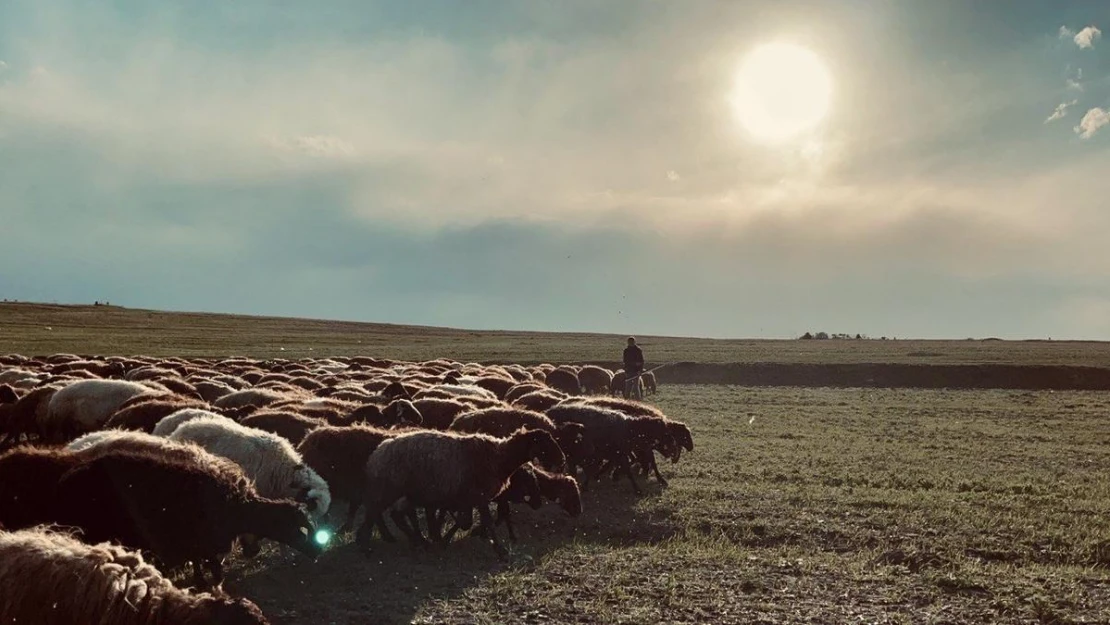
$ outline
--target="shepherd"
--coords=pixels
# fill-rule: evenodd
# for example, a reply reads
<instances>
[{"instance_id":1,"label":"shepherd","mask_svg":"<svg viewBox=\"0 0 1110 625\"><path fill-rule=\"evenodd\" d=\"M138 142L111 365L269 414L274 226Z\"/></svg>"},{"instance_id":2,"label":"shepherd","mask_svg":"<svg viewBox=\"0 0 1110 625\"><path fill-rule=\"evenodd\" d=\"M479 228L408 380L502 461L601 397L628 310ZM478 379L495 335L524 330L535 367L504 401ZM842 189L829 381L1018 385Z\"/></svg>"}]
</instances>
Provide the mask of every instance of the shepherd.
<instances>
[{"instance_id":1,"label":"shepherd","mask_svg":"<svg viewBox=\"0 0 1110 625\"><path fill-rule=\"evenodd\" d=\"M633 396L638 400L642 399L642 381L641 376L644 369L644 358L642 350L636 343L636 339L630 336L627 340L627 346L623 353L623 361L625 373L625 379L624 398L628 399Z\"/></svg>"}]
</instances>

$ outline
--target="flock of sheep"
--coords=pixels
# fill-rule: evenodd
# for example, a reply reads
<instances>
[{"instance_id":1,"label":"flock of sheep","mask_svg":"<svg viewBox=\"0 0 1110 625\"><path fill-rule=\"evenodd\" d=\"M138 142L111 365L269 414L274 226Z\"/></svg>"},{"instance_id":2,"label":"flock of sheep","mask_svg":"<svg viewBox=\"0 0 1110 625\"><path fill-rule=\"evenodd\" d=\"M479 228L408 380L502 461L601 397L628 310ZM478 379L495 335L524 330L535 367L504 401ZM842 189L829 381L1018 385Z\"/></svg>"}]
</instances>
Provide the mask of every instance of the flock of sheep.
<instances>
[{"instance_id":1,"label":"flock of sheep","mask_svg":"<svg viewBox=\"0 0 1110 625\"><path fill-rule=\"evenodd\" d=\"M305 360L196 359L129 357L84 358L62 353L46 357L0 356L0 623L257 624L268 622L252 601L228 596L222 589L222 562L237 543L246 559L258 554L261 540L275 541L315 559L333 535L326 521L335 501L346 502L346 520L334 533L354 530L357 547L369 553L376 539L396 540L387 520L413 543L449 542L459 530L484 538L502 555L495 525L504 523L512 541L511 505L555 503L571 517L581 513L580 489L604 474L627 479L637 494L641 491L633 468L666 484L656 465L655 452L675 462L694 445L689 429L648 404L616 397L624 388L623 374L594 366L487 366L442 360L413 363L363 357ZM191 573L192 587L179 587L169 578Z\"/></svg>"}]
</instances>

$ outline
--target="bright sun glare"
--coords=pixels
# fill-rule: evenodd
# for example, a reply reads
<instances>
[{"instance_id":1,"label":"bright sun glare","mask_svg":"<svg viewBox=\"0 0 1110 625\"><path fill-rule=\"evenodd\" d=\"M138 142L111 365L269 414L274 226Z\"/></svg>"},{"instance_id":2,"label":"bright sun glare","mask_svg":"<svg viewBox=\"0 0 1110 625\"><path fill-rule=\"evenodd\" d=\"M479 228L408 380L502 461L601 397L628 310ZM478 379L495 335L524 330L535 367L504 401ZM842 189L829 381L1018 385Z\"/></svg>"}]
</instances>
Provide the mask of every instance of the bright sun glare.
<instances>
[{"instance_id":1,"label":"bright sun glare","mask_svg":"<svg viewBox=\"0 0 1110 625\"><path fill-rule=\"evenodd\" d=\"M744 59L740 68L733 100L735 111L741 124L755 139L769 143L779 143L793 138L819 124L828 113L832 94L832 79L820 58L808 49L790 43L770 43L758 47Z\"/></svg>"}]
</instances>

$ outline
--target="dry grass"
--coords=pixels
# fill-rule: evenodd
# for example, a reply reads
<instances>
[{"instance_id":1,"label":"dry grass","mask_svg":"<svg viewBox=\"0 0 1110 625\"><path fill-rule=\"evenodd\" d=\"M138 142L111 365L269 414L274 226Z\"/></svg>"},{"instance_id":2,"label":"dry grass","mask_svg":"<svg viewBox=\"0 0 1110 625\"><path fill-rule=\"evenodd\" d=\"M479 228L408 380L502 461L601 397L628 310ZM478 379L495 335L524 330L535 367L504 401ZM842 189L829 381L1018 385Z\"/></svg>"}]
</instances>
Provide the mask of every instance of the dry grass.
<instances>
[{"instance_id":1,"label":"dry grass","mask_svg":"<svg viewBox=\"0 0 1110 625\"><path fill-rule=\"evenodd\" d=\"M483 332L438 328L284 318L165 312L107 307L0 303L0 353L46 354L61 352L171 356L215 356L238 355L262 358L362 354L412 360L448 357L466 361L569 362L618 360L624 337L611 335L520 332ZM1110 361L1110 344L1098 342L994 341L876 341L718 340L640 336L652 362L696 361L702 363L844 363L1104 365Z\"/></svg>"},{"instance_id":2,"label":"dry grass","mask_svg":"<svg viewBox=\"0 0 1110 625\"><path fill-rule=\"evenodd\" d=\"M777 389L672 385L656 401L669 414L692 425L697 448L677 465L663 467L672 487L636 499L626 483L602 483L587 494L584 516L573 521L555 509L519 512L521 540L508 563L498 562L487 547L465 539L442 551L414 551L406 545L384 546L368 561L344 543L313 565L274 553L242 570L229 587L255 598L278 623L503 623L507 622L716 623L1110 623L1110 524L1110 394L1070 392Z\"/></svg>"}]
</instances>

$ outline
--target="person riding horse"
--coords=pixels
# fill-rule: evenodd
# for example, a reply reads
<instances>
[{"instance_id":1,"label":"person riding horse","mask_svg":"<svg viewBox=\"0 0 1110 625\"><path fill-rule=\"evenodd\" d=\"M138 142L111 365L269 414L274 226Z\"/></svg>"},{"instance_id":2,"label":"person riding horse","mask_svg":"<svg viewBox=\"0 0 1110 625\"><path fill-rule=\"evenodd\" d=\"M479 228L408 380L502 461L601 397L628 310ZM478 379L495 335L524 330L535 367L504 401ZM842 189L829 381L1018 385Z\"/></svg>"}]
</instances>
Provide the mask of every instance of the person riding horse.
<instances>
[{"instance_id":1,"label":"person riding horse","mask_svg":"<svg viewBox=\"0 0 1110 625\"><path fill-rule=\"evenodd\" d=\"M636 399L642 399L642 380L641 375L644 370L644 357L641 348L637 345L634 337L628 337L627 344L623 354L623 359L625 374L625 380L624 397L627 399L634 395Z\"/></svg>"}]
</instances>

